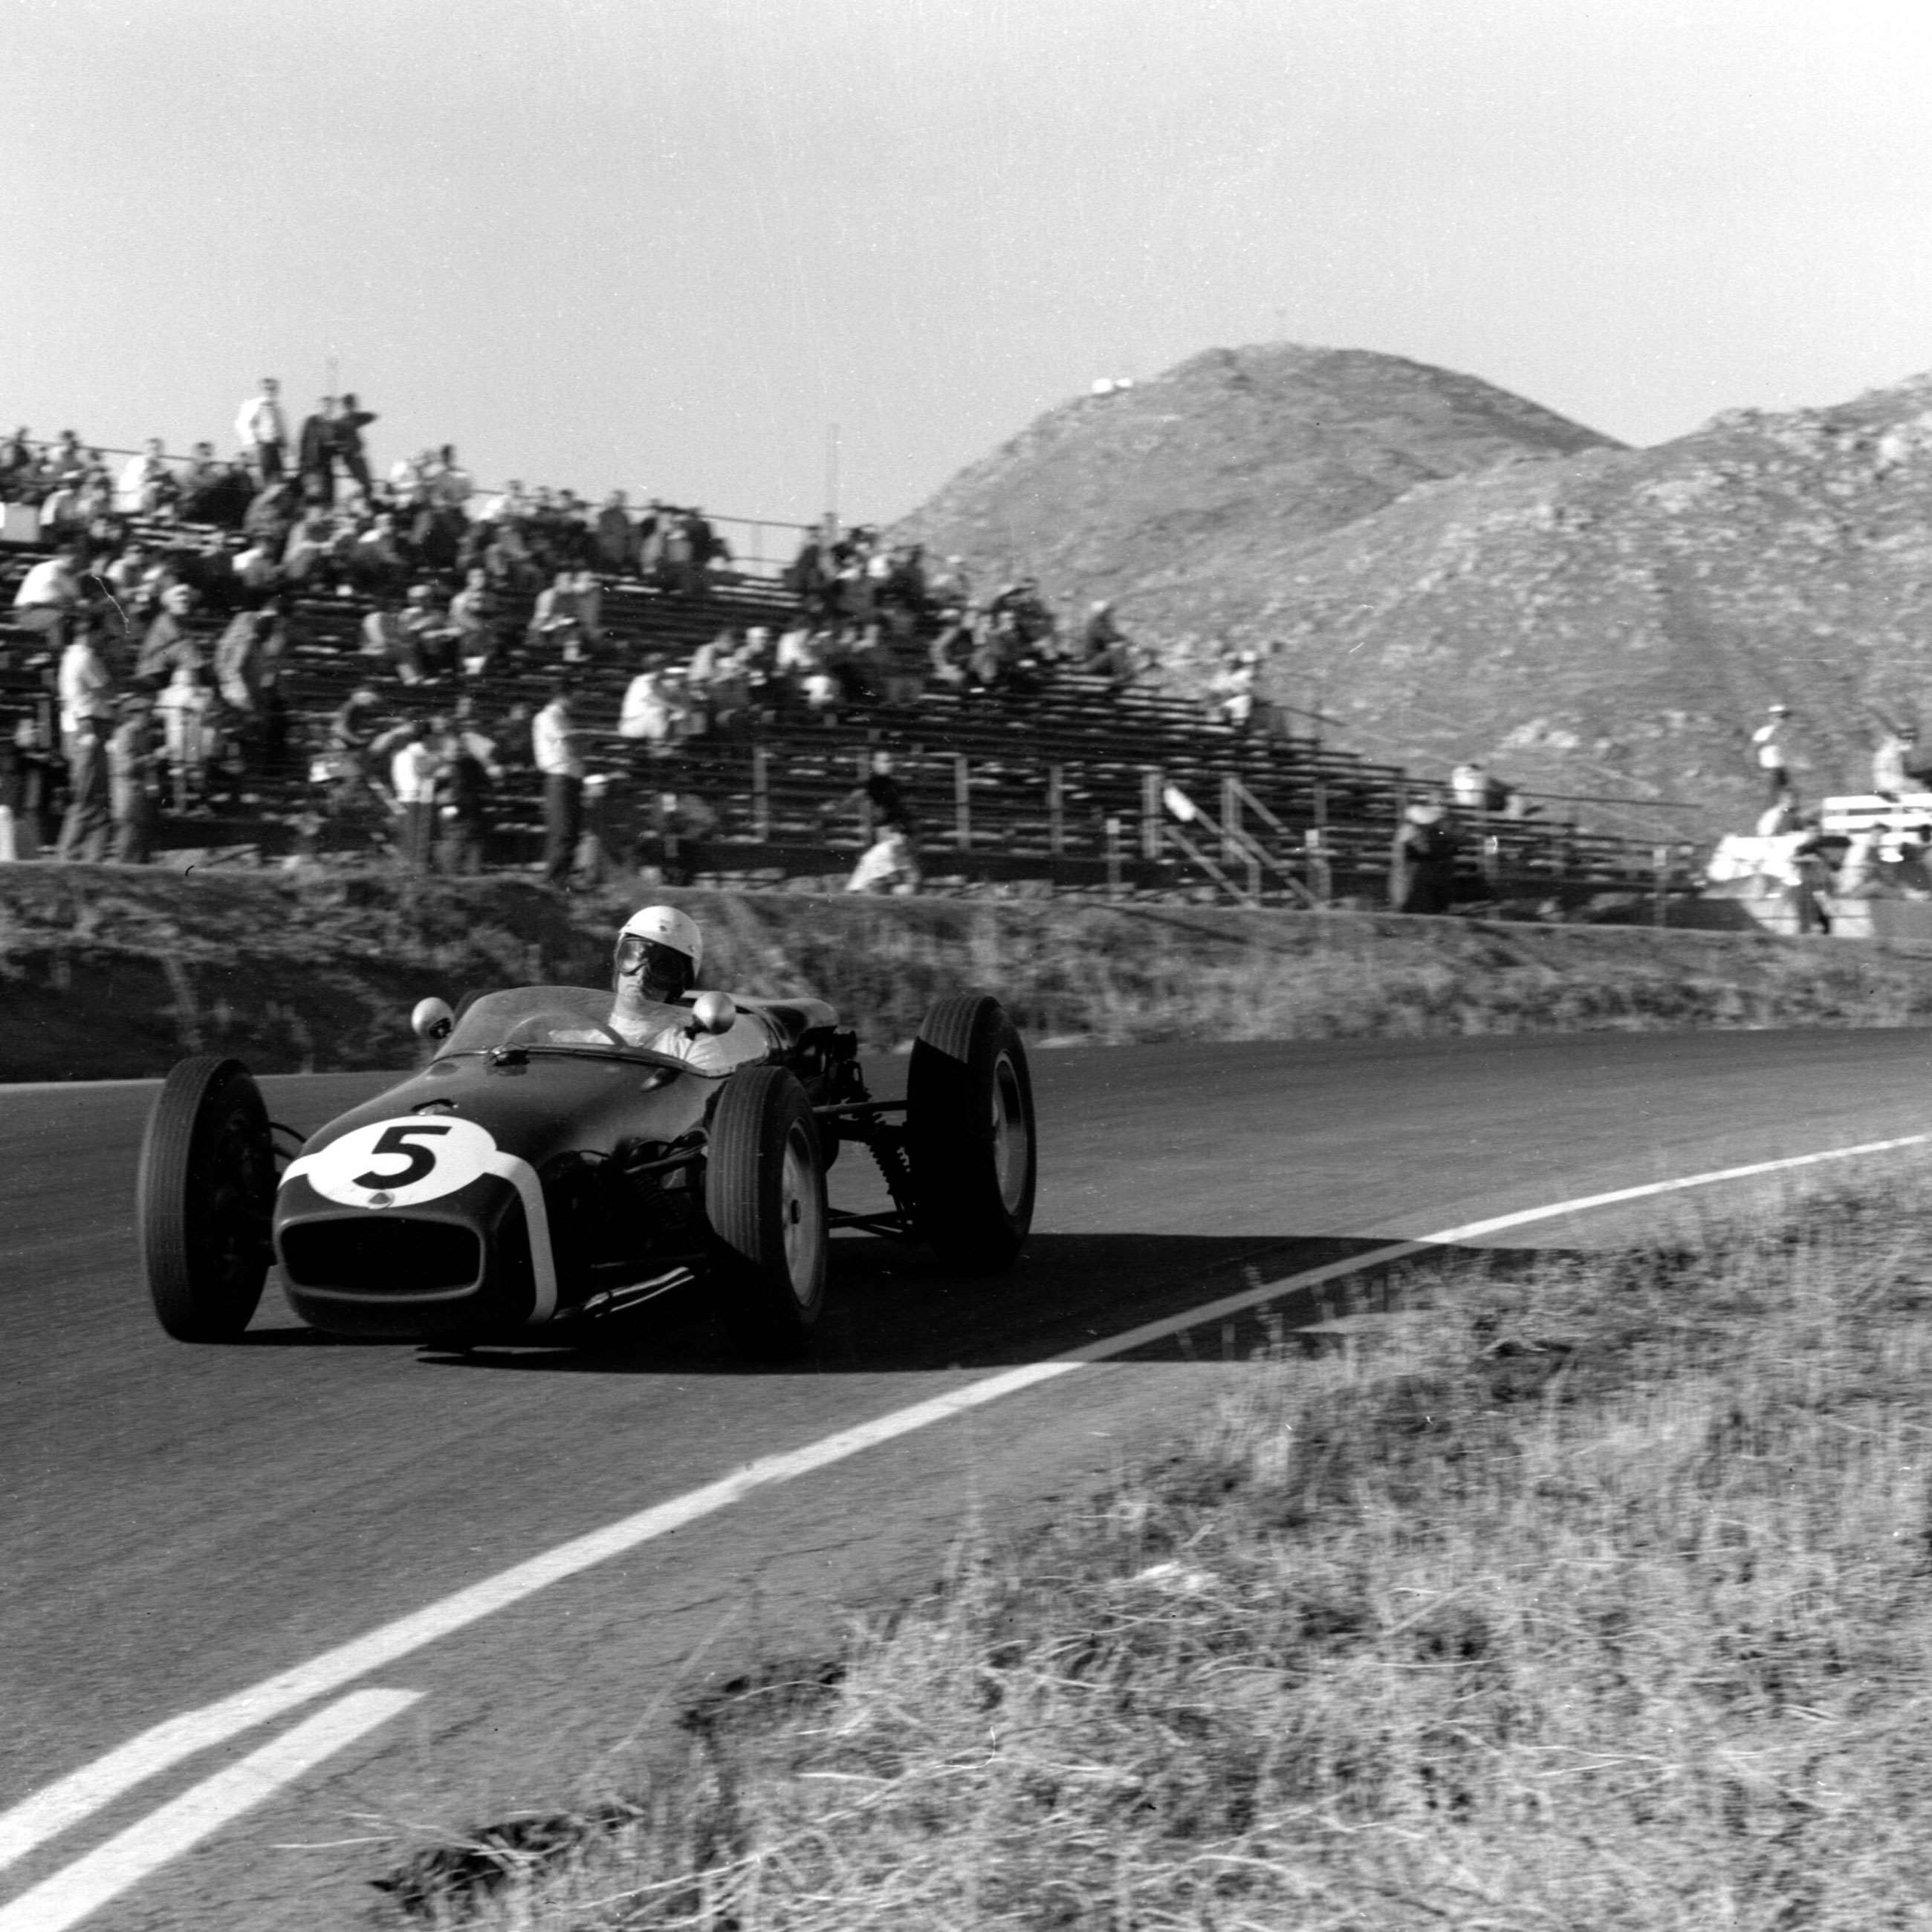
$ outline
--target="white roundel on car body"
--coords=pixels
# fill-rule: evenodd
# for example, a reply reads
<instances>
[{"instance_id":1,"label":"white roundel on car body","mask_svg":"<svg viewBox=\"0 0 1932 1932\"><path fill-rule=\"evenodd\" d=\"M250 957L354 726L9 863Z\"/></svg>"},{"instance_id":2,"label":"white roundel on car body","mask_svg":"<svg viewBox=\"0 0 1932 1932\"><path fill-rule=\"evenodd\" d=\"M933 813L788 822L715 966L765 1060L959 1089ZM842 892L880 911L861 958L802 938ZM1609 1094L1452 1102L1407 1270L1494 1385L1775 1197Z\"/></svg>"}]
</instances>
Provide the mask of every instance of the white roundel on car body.
<instances>
[{"instance_id":1,"label":"white roundel on car body","mask_svg":"<svg viewBox=\"0 0 1932 1932\"><path fill-rule=\"evenodd\" d=\"M319 1194L340 1204L370 1208L406 1207L443 1197L465 1186L484 1174L501 1171L496 1144L487 1131L474 1122L447 1115L400 1117L356 1129L297 1162L287 1178L297 1171Z\"/></svg>"}]
</instances>

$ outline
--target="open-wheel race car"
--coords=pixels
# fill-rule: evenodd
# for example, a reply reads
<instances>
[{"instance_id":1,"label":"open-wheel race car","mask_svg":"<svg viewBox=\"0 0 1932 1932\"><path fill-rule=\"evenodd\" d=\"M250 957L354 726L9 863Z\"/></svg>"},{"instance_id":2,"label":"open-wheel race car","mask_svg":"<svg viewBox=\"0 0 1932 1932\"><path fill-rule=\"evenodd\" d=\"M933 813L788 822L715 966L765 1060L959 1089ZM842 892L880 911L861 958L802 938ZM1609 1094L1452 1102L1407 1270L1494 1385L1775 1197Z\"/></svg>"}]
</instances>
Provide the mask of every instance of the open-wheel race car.
<instances>
[{"instance_id":1,"label":"open-wheel race car","mask_svg":"<svg viewBox=\"0 0 1932 1932\"><path fill-rule=\"evenodd\" d=\"M248 1328L274 1264L296 1314L316 1328L341 1335L457 1342L568 1334L682 1286L701 1283L737 1346L753 1354L782 1357L805 1348L824 1303L830 1232L843 1226L926 1243L946 1269L993 1274L1016 1261L1032 1220L1036 1166L1034 1102L1022 1040L996 1000L974 994L940 999L928 1012L912 1049L903 1101L869 1096L852 1032L826 1003L700 994L688 1004L689 1034L751 1040L751 1055L724 1072L702 1072L676 1054L634 1046L610 1028L608 991L541 985L485 994L454 1016L440 999L421 1002L412 1023L435 1052L421 1070L305 1138L271 1120L257 1083L239 1060L201 1055L172 1068L151 1113L140 1160L136 1212L142 1266L162 1328L184 1342L229 1341ZM892 1204L876 1214L833 1211L827 1204L826 1173L848 1142L870 1150Z\"/></svg>"}]
</instances>

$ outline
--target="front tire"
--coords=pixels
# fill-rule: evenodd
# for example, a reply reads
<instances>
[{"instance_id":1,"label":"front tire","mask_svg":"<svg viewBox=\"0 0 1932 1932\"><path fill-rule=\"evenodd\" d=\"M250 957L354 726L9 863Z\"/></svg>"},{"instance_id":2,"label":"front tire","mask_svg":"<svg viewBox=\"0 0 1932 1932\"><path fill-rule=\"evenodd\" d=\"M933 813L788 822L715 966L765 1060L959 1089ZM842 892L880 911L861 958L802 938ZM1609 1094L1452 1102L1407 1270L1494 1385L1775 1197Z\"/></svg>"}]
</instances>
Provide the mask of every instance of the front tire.
<instances>
[{"instance_id":1,"label":"front tire","mask_svg":"<svg viewBox=\"0 0 1932 1932\"><path fill-rule=\"evenodd\" d=\"M142 1146L136 1190L136 1225L141 1262L157 1316L170 1336L190 1343L235 1340L245 1330L259 1304L272 1254L269 1230L278 1180L271 1128L259 1088L244 1065L235 1059L201 1056L179 1062L169 1073L149 1118Z\"/></svg>"},{"instance_id":2,"label":"front tire","mask_svg":"<svg viewBox=\"0 0 1932 1932\"><path fill-rule=\"evenodd\" d=\"M827 1263L828 1224L824 1169L817 1125L807 1094L794 1076L782 1067L752 1066L729 1076L711 1121L705 1183L706 1210L718 1247L724 1322L735 1346L746 1354L765 1358L795 1357L805 1351L824 1308Z\"/></svg>"},{"instance_id":3,"label":"front tire","mask_svg":"<svg viewBox=\"0 0 1932 1932\"><path fill-rule=\"evenodd\" d=\"M997 1000L969 994L937 1001L925 1018L914 1046L908 1076L907 1141L916 1205L915 1228L944 1264L971 1274L1003 1272L1014 1266L1030 1231L1036 1188L1036 1137L1030 1073L1021 1037Z\"/></svg>"}]
</instances>

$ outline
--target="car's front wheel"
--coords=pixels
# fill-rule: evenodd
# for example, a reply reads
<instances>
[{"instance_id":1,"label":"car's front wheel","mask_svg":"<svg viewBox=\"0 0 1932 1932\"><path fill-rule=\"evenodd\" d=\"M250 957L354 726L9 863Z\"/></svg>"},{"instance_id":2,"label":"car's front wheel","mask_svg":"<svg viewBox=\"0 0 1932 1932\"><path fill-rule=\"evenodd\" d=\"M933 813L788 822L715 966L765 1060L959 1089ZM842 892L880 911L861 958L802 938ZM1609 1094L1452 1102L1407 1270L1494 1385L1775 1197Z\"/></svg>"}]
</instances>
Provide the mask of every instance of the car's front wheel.
<instances>
[{"instance_id":1,"label":"car's front wheel","mask_svg":"<svg viewBox=\"0 0 1932 1932\"><path fill-rule=\"evenodd\" d=\"M259 1303L272 1254L269 1231L278 1180L272 1131L259 1088L239 1060L202 1055L178 1063L170 1072L149 1118L142 1150L136 1188L136 1226L141 1261L156 1313L164 1330L176 1340L196 1343L230 1341L245 1331Z\"/></svg>"},{"instance_id":2,"label":"car's front wheel","mask_svg":"<svg viewBox=\"0 0 1932 1932\"><path fill-rule=\"evenodd\" d=\"M717 1247L724 1320L736 1347L763 1358L794 1356L806 1349L824 1307L827 1264L828 1222L824 1160L809 1099L794 1076L781 1066L752 1066L729 1076L710 1122L705 1185L706 1208Z\"/></svg>"}]
</instances>

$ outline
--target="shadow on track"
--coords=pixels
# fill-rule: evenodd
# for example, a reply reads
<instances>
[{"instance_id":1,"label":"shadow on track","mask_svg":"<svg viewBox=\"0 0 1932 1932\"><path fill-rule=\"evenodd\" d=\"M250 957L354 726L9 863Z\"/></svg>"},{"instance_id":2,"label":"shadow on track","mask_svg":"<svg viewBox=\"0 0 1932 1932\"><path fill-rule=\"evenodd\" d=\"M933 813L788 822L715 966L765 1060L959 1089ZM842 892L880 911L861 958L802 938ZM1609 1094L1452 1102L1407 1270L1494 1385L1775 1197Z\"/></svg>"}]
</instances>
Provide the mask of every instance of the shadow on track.
<instances>
[{"instance_id":1,"label":"shadow on track","mask_svg":"<svg viewBox=\"0 0 1932 1932\"><path fill-rule=\"evenodd\" d=\"M424 1345L420 1358L426 1365L484 1371L599 1375L687 1374L814 1376L995 1368L1045 1360L1257 1286L1384 1248L1388 1239L1084 1234L1034 1237L1021 1264L1011 1275L971 1280L936 1274L922 1251L875 1237L842 1238L836 1244L832 1288L810 1357L766 1369L742 1360L724 1342L709 1308L696 1291L666 1300L570 1341L488 1343L460 1352ZM1368 1270L1148 1343L1120 1360L1245 1360L1280 1331L1379 1300L1383 1269ZM1523 1250L1444 1250L1444 1255L1506 1268L1522 1264Z\"/></svg>"}]
</instances>

